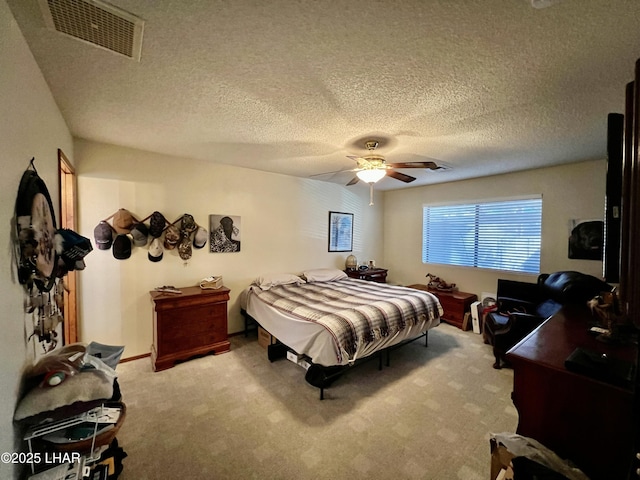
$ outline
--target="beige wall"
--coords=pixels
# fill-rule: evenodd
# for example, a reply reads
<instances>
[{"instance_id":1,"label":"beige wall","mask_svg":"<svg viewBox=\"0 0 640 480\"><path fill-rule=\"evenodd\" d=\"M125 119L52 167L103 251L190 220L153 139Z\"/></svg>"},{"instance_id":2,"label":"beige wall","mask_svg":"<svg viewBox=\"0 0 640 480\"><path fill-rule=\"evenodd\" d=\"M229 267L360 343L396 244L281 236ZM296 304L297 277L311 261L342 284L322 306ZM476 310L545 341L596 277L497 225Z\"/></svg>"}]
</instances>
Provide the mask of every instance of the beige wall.
<instances>
[{"instance_id":1,"label":"beige wall","mask_svg":"<svg viewBox=\"0 0 640 480\"><path fill-rule=\"evenodd\" d=\"M238 294L260 273L299 272L306 268L323 267L343 268L347 253L327 253L327 217L330 210L355 213L354 253L361 261L374 258L380 266L388 267L390 282L405 284L424 282L427 271L436 274L466 291L477 293L494 292L498 277L534 281L535 276L466 268L421 264L422 205L426 203L465 200L482 200L533 194L543 194L543 232L542 271L577 270L599 276L603 265L598 261L568 260L567 255L567 238L570 219L602 218L606 161L594 161L472 180L386 192L378 196L375 207L368 207L368 190L364 188L346 188L334 184L191 160L80 140L75 141L75 150L78 178L80 233L91 238L96 223L123 206L141 218L156 210L163 212L171 221L185 213L191 213L198 223L207 225L209 214L241 215L242 249L240 253L209 253L206 249L194 250L192 258L185 264L174 251L165 251L165 258L159 263L149 262L145 248L135 248L130 260L115 260L110 251L95 250L87 258L87 269L82 273L80 285L81 340L126 346L125 358L148 353L152 335L149 291L160 285L196 285L199 279L212 274L222 275L225 283L232 290L229 312L229 333L239 332L244 328L238 301Z\"/></svg>"},{"instance_id":2,"label":"beige wall","mask_svg":"<svg viewBox=\"0 0 640 480\"><path fill-rule=\"evenodd\" d=\"M0 452L18 451L19 439L14 432L13 414L18 396L22 370L27 363L32 361L38 345L25 341L33 329L23 311L24 288L16 281L11 234L16 197L21 177L31 158L35 157L35 165L40 176L45 182L53 199L58 198L57 149L61 148L69 159L73 160L72 140L65 123L13 17L5 1L0 0L0 103L2 110L0 117L0 137L2 141L0 152L0 223L3 227L0 242L0 295L2 332L0 346ZM1 463L0 468L0 479L18 478L12 465Z\"/></svg>"},{"instance_id":3,"label":"beige wall","mask_svg":"<svg viewBox=\"0 0 640 480\"><path fill-rule=\"evenodd\" d=\"M244 328L237 296L257 276L264 273L299 272L307 268L326 267L343 268L347 253L327 253L328 211L354 212L354 254L359 259L380 259L382 255L382 201L379 197L374 207L369 207L369 190L362 185L346 188L341 185L156 154L77 139L75 146L78 180L80 234L93 239L93 229L99 220L107 217L119 208L126 208L141 219L158 209L171 222L184 213L190 213L199 224L208 225L209 213L241 216L241 253L210 253L206 249L194 250L192 258L185 264L175 251L165 251L163 261L156 263L149 262L146 248L135 248L129 260L115 260L111 251L94 250L86 259L87 266L80 280L81 340L126 346L124 358L148 353L152 340L152 308L148 292L157 286L167 285L182 286L196 285L201 278L211 275L222 275L225 285L231 289L228 330L231 334Z\"/></svg>"},{"instance_id":4,"label":"beige wall","mask_svg":"<svg viewBox=\"0 0 640 480\"><path fill-rule=\"evenodd\" d=\"M569 223L573 219L603 219L605 189L606 161L599 160L463 181L386 192L384 208L384 261L390 269L389 276L392 281L403 284L424 283L426 273L433 273L448 282L456 283L461 290L479 294L483 292L495 293L496 279L503 278L526 281L535 281L536 275L524 275L465 267L456 267L422 263L422 208L424 204L464 200L473 201L542 194L543 198L541 271L547 273L563 270L575 270L600 277L602 272L602 261L572 260L567 256Z\"/></svg>"}]
</instances>

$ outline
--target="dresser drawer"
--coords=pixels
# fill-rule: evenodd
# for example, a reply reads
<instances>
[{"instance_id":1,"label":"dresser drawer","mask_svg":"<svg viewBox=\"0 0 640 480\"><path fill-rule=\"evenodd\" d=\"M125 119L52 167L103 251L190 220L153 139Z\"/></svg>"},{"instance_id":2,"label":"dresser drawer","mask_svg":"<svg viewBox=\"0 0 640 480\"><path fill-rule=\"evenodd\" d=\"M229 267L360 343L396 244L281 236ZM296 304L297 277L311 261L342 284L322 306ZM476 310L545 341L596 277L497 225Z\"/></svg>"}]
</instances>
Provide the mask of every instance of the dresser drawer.
<instances>
[{"instance_id":1,"label":"dresser drawer","mask_svg":"<svg viewBox=\"0 0 640 480\"><path fill-rule=\"evenodd\" d=\"M227 306L225 302L224 304L208 305L186 308L178 308L166 311L158 319L158 332L161 336L160 341L171 339L179 339L186 338L210 332L214 332L218 334L218 339L226 339L226 322L226 310Z\"/></svg>"},{"instance_id":2,"label":"dresser drawer","mask_svg":"<svg viewBox=\"0 0 640 480\"><path fill-rule=\"evenodd\" d=\"M209 353L223 353L230 350L227 328L227 302L229 298L229 291L225 286L215 290L203 290L197 287L180 288L181 294L164 294L157 292L150 292L153 303L153 343L151 347L151 355L152 365L155 371L172 367L176 361L187 360L192 357Z\"/></svg>"}]
</instances>

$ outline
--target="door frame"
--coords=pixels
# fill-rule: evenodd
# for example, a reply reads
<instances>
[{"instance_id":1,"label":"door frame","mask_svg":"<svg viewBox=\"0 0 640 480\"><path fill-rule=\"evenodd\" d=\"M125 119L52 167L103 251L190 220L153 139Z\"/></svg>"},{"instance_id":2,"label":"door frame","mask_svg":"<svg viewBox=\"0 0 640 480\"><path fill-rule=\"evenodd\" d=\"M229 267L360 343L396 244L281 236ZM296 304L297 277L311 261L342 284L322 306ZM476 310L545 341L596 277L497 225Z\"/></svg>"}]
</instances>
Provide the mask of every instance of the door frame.
<instances>
[{"instance_id":1,"label":"door frame","mask_svg":"<svg viewBox=\"0 0 640 480\"><path fill-rule=\"evenodd\" d=\"M76 178L75 169L62 150L58 149L59 193L60 228L76 230ZM76 271L69 271L63 280L65 288L63 314L64 312L64 344L67 345L78 341L77 296L77 275Z\"/></svg>"}]
</instances>

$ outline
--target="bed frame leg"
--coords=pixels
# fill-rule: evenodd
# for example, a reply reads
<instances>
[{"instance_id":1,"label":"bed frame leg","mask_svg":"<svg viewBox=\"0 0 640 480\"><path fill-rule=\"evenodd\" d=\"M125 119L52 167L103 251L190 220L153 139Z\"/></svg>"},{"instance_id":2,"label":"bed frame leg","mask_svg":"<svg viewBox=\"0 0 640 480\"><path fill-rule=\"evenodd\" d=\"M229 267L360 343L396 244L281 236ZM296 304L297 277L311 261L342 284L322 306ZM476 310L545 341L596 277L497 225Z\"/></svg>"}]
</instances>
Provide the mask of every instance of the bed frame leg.
<instances>
[{"instance_id":1,"label":"bed frame leg","mask_svg":"<svg viewBox=\"0 0 640 480\"><path fill-rule=\"evenodd\" d=\"M344 371L344 367L324 367L312 364L307 371L305 378L308 383L320 389L320 400L324 400L324 386L332 383L334 379L340 376ZM386 355L386 366L390 367L390 353L391 349L416 341L420 339L420 335L406 341L402 342L397 345L391 346L377 352L378 356L378 369L383 370L383 355ZM286 348L284 344L273 344L268 346L269 360L273 361L272 357L278 353L282 356L283 351L286 356ZM423 334L425 338L425 347L428 347L428 331ZM373 360L375 355L371 355L367 360ZM282 351L278 348L281 347Z\"/></svg>"}]
</instances>

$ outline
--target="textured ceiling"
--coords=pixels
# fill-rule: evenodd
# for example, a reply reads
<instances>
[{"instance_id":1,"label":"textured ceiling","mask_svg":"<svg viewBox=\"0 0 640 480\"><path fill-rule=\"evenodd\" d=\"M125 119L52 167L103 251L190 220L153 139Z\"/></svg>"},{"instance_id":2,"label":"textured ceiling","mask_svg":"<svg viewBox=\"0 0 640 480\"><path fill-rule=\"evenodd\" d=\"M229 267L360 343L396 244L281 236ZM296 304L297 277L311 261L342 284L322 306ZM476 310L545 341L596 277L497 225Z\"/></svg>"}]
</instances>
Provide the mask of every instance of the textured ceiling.
<instances>
[{"instance_id":1,"label":"textured ceiling","mask_svg":"<svg viewBox=\"0 0 640 480\"><path fill-rule=\"evenodd\" d=\"M347 155L365 154L364 141L372 137L381 141L380 151L390 163L433 159L449 167L447 171L401 170L418 178L411 185L386 177L375 188L393 189L606 157L606 119L608 112L623 112L625 84L633 78L634 63L640 56L640 0L559 0L547 8L534 8L528 0L307 0L246 1L115 0L111 3L144 19L145 26L140 63L46 29L37 0L7 0L73 136L151 151L303 177L355 167ZM346 183L354 173L313 177Z\"/></svg>"}]
</instances>

